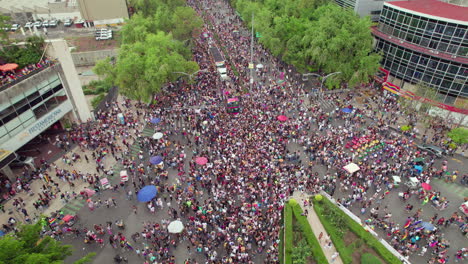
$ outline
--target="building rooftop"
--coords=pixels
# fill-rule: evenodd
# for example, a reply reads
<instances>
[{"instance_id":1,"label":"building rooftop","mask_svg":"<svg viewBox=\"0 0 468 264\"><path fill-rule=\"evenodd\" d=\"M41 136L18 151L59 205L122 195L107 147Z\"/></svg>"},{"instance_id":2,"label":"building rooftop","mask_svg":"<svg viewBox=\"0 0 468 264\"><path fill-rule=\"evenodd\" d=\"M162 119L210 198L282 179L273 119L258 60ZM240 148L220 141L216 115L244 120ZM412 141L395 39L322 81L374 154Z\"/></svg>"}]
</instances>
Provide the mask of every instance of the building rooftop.
<instances>
[{"instance_id":1,"label":"building rooftop","mask_svg":"<svg viewBox=\"0 0 468 264\"><path fill-rule=\"evenodd\" d=\"M465 7L444 2L436 0L409 0L407 1L398 1L386 2L385 5L393 6L399 9L405 9L413 13L420 13L428 17L433 17L437 19L443 18L443 20L453 20L458 23L462 22L462 24L468 24L468 7Z\"/></svg>"}]
</instances>

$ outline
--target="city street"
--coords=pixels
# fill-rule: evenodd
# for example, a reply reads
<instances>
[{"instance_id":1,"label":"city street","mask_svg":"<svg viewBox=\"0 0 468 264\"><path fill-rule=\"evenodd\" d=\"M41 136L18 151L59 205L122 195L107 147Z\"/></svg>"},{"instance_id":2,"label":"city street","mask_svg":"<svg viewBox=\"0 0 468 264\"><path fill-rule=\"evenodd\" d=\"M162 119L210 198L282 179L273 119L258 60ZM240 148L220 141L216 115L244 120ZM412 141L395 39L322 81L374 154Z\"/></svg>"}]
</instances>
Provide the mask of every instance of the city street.
<instances>
[{"instance_id":1,"label":"city street","mask_svg":"<svg viewBox=\"0 0 468 264\"><path fill-rule=\"evenodd\" d=\"M459 228L461 223L453 222L416 242L411 244L403 237L406 221L422 207L422 212L410 222L426 221L451 218L468 195L466 185L459 184L461 177L467 173L466 158L458 154L436 160L430 165L431 156L417 151L414 143L421 142L393 130L404 121L403 115L394 126L388 126L396 111L379 118L371 112L385 104L394 107L392 98L385 98L377 91L377 100L368 107L359 98L373 99L361 93L374 88L319 96L310 92L314 87L306 87L291 67L274 58L257 43L254 48L253 65L263 64L262 68L256 66L252 87L248 68L250 47L249 30L243 28L233 11L224 1L188 1L205 20L205 31L211 35L209 40L197 39L194 49L199 67L208 71L198 74L195 85L187 85L176 91L173 84L166 95L157 95L155 106L143 105L120 96L117 101L109 104L105 112L97 112L95 122L74 127L63 141L72 140L75 147L65 155L79 154L82 158L72 165L60 157L54 164L69 171L77 170L80 176L73 177L74 188L51 168L50 177L61 184L60 191L75 191L76 197L67 200L55 198L46 213L61 209L63 214L78 215L79 219L65 235L55 231L48 234L61 238L64 243L72 245L75 253L64 262L71 263L90 252L97 252L93 264L113 263L116 255L127 257L129 263L278 263L278 249L281 212L284 202L297 190L311 195L320 191L328 192L363 220L368 220L380 237L397 245L397 249L413 263L427 263L433 250L439 255L444 237L451 244L444 256L450 256L449 263L453 263L455 253L465 245L467 240ZM404 184L390 189L390 177L397 173L405 183L415 170L412 163L416 157L424 157L427 167L416 176L432 187L431 192L424 192L420 183L405 202L398 194L408 191ZM213 45L222 46L231 58L226 63L231 81L221 81L207 51ZM365 157L346 145L359 138L379 142L382 146L368 151ZM157 196L147 202L139 202L136 194L146 185L157 185ZM434 178L436 171L442 170L444 160L448 172L458 171L458 179L453 184ZM226 114L226 97L237 96L241 99L240 114ZM185 225L182 233L168 233L167 224L178 219ZM359 164L360 172L347 174L342 167L351 162ZM421 248L435 240L440 241L423 256L419 256ZM88 187L98 192L87 197L79 193ZM394 228L381 228L375 223L381 220ZM129 181L123 183L120 173L127 170ZM150 160L156 156L161 158L163 168ZM110 181L110 189L99 183L104 177ZM370 217L371 208L379 207L376 217ZM39 180L35 192L40 194L43 182ZM121 241L114 249L110 241L115 238ZM125 228L120 230L115 223L123 220ZM346 114L342 109L351 105L352 111ZM423 202L429 196L437 198L438 205L434 200ZM15 210L13 215L21 221L20 212ZM406 204L414 205L414 209L405 211ZM208 159L205 163L197 162L200 157ZM157 131L162 133L161 138L154 138ZM240 29L240 37L231 33ZM101 235L96 225L104 227ZM121 112L124 117L124 122L117 116ZM36 211L28 204L29 213ZM241 75L234 75L234 66Z\"/></svg>"}]
</instances>

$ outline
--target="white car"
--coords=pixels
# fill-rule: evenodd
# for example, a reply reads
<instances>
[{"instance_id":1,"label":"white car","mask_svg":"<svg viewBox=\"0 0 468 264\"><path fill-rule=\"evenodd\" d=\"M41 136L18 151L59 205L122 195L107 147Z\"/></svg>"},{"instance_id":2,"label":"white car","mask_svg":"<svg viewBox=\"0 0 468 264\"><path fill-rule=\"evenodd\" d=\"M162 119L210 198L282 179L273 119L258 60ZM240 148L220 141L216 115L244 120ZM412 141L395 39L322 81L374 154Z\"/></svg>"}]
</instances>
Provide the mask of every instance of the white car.
<instances>
[{"instance_id":1,"label":"white car","mask_svg":"<svg viewBox=\"0 0 468 264\"><path fill-rule=\"evenodd\" d=\"M69 27L73 25L73 20L71 19L67 19L66 21L65 19L64 25L65 27Z\"/></svg>"},{"instance_id":2,"label":"white car","mask_svg":"<svg viewBox=\"0 0 468 264\"><path fill-rule=\"evenodd\" d=\"M52 27L56 27L58 25L58 21L55 19L49 21L49 26Z\"/></svg>"},{"instance_id":3,"label":"white car","mask_svg":"<svg viewBox=\"0 0 468 264\"><path fill-rule=\"evenodd\" d=\"M27 22L25 25L26 28L32 28L33 27L33 23L31 22Z\"/></svg>"},{"instance_id":4,"label":"white car","mask_svg":"<svg viewBox=\"0 0 468 264\"><path fill-rule=\"evenodd\" d=\"M45 27L49 27L49 22L50 21L46 20L44 22L43 20L42 26Z\"/></svg>"},{"instance_id":5,"label":"white car","mask_svg":"<svg viewBox=\"0 0 468 264\"><path fill-rule=\"evenodd\" d=\"M42 26L42 21L37 21L33 23L33 26L38 27L36 28L41 28Z\"/></svg>"},{"instance_id":6,"label":"white car","mask_svg":"<svg viewBox=\"0 0 468 264\"><path fill-rule=\"evenodd\" d=\"M15 31L19 29L20 27L20 25L18 24L13 24L10 29L10 30L14 32Z\"/></svg>"}]
</instances>

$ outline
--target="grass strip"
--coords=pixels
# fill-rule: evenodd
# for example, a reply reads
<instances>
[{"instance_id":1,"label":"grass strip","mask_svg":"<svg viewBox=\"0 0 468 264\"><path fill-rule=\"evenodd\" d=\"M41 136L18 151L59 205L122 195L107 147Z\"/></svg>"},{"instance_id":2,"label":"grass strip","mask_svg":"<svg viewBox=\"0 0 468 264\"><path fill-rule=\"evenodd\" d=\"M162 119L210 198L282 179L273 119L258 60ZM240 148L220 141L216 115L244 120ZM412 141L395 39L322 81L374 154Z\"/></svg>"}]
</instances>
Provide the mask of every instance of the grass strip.
<instances>
[{"instance_id":1,"label":"grass strip","mask_svg":"<svg viewBox=\"0 0 468 264\"><path fill-rule=\"evenodd\" d=\"M284 223L285 229L284 227L285 233L284 240L285 238L284 245L285 248L284 253L284 263L287 264L292 264L292 259L293 237L293 214L291 206L289 204L285 204L284 211Z\"/></svg>"},{"instance_id":2,"label":"grass strip","mask_svg":"<svg viewBox=\"0 0 468 264\"><path fill-rule=\"evenodd\" d=\"M318 240L314 234L309 222L307 216L303 216L303 211L300 205L296 201L295 203L290 200L289 204L291 205L294 216L296 218L297 222L301 228L303 234L311 249L312 253L312 257L315 259L316 263L326 264L329 263L326 257Z\"/></svg>"},{"instance_id":3,"label":"grass strip","mask_svg":"<svg viewBox=\"0 0 468 264\"><path fill-rule=\"evenodd\" d=\"M325 197L320 201L313 199L312 200L314 204L314 209L323 225L330 237L341 258L345 264L352 263L352 254L354 249L351 247L347 247L343 239L345 234L348 230L352 232L361 239L371 248L375 250L384 261L389 264L401 264L402 262L383 245L379 241L379 240L363 228L360 224L355 221Z\"/></svg>"}]
</instances>

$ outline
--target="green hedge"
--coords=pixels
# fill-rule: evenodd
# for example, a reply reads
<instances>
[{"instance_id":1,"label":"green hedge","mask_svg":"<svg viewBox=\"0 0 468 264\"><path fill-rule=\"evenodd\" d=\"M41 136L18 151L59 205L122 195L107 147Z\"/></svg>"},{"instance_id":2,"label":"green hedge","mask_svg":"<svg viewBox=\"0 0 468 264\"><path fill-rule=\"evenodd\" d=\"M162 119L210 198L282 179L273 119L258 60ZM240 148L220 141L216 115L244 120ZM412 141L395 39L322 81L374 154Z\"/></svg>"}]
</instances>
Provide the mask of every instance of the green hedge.
<instances>
[{"instance_id":1,"label":"green hedge","mask_svg":"<svg viewBox=\"0 0 468 264\"><path fill-rule=\"evenodd\" d=\"M285 239L284 243L285 253L284 251L285 256L285 260L284 263L287 264L292 264L292 259L293 237L293 214L292 209L290 205L286 203L284 209L284 223L285 234L284 239Z\"/></svg>"},{"instance_id":2,"label":"green hedge","mask_svg":"<svg viewBox=\"0 0 468 264\"><path fill-rule=\"evenodd\" d=\"M381 264L380 258L379 260L376 256L375 256L369 253L366 253L361 256L361 264Z\"/></svg>"},{"instance_id":3,"label":"green hedge","mask_svg":"<svg viewBox=\"0 0 468 264\"><path fill-rule=\"evenodd\" d=\"M326 257L323 252L323 251L319 242L314 234L309 222L306 216L302 216L303 211L300 205L296 203L296 204L292 205L292 209L295 217L297 219L297 223L301 226L302 232L311 249L312 253L312 257L315 259L316 263L324 264L329 263Z\"/></svg>"},{"instance_id":4,"label":"green hedge","mask_svg":"<svg viewBox=\"0 0 468 264\"><path fill-rule=\"evenodd\" d=\"M345 228L351 231L364 241L368 246L375 250L386 263L391 264L401 264L401 261L394 255L371 234L367 231L359 224L346 214L330 201L324 197L322 201L318 202L313 199L314 209L316 212L324 227L328 233L337 250L340 254L340 256L344 263L352 263L352 258L353 248L348 246L344 243L342 229ZM330 210L335 215L336 215L340 225L333 224L334 219L330 219L322 214L326 210Z\"/></svg>"}]
</instances>

